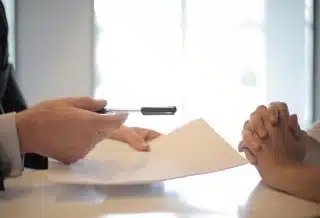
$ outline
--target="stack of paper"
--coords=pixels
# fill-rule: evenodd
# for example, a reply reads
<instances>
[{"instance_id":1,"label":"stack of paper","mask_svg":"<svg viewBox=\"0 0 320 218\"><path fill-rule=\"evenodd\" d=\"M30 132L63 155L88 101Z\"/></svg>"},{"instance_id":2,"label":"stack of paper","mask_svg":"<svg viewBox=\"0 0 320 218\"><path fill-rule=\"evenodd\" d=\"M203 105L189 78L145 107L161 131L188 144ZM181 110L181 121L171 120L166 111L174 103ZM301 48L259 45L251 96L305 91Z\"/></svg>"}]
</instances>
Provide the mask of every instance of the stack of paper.
<instances>
[{"instance_id":1,"label":"stack of paper","mask_svg":"<svg viewBox=\"0 0 320 218\"><path fill-rule=\"evenodd\" d=\"M150 143L151 147L151 152L139 152L135 151L126 144L110 140L106 140L98 144L96 148L84 159L70 166L66 166L58 163L51 164L48 174L50 179L58 182L76 184L132 184L147 183L189 176L214 172L242 165L248 162L221 137L203 120L199 119L191 122L177 129L171 133L160 137Z\"/></svg>"}]
</instances>

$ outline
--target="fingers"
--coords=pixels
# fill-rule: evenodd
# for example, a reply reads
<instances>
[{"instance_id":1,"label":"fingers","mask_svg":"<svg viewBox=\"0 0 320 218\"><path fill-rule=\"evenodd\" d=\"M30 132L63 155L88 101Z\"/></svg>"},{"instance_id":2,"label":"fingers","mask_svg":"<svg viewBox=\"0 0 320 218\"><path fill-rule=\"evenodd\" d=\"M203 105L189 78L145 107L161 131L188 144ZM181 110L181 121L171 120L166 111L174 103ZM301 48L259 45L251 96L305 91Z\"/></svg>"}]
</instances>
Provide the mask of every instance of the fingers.
<instances>
[{"instance_id":1,"label":"fingers","mask_svg":"<svg viewBox=\"0 0 320 218\"><path fill-rule=\"evenodd\" d=\"M298 121L297 116L294 114L290 116L288 107L285 103L279 102L272 102L267 109L265 106L259 106L254 113L251 113L250 120L245 123L243 128L242 137L242 142L239 144L238 149L240 152L244 152L246 157L250 163L254 165L258 164L258 160L263 159L263 155L261 154L266 154L266 152L274 156L282 153L282 147L284 143L281 143L281 137L286 136L291 132L293 136L298 137L302 134Z\"/></svg>"},{"instance_id":2,"label":"fingers","mask_svg":"<svg viewBox=\"0 0 320 218\"><path fill-rule=\"evenodd\" d=\"M249 120L247 120L244 124L242 132L242 139L243 139L242 141L244 144L249 143L251 143L253 139L252 137L253 131L253 129L251 125L250 124Z\"/></svg>"},{"instance_id":3,"label":"fingers","mask_svg":"<svg viewBox=\"0 0 320 218\"><path fill-rule=\"evenodd\" d=\"M242 134L242 136L243 140L242 145L239 145L242 150L246 147L250 149L250 150L255 152L259 150L261 148L261 144L263 143L259 136L255 133L247 129L245 129Z\"/></svg>"},{"instance_id":4,"label":"fingers","mask_svg":"<svg viewBox=\"0 0 320 218\"><path fill-rule=\"evenodd\" d=\"M243 150L246 157L250 164L255 165L257 164L257 160L256 156L249 150L250 149L244 148L244 150Z\"/></svg>"},{"instance_id":5,"label":"fingers","mask_svg":"<svg viewBox=\"0 0 320 218\"><path fill-rule=\"evenodd\" d=\"M300 124L299 126L298 121L298 119L296 114L294 114L290 116L289 119L289 127L292 133L292 134L295 138L299 138L301 134Z\"/></svg>"},{"instance_id":6,"label":"fingers","mask_svg":"<svg viewBox=\"0 0 320 218\"><path fill-rule=\"evenodd\" d=\"M267 109L265 106L261 106L257 108L256 112L252 114L250 120L246 121L243 127L242 136L242 142L239 144L238 149L241 152L245 151L245 149L249 149L253 155L254 156L256 152L260 150L264 142L263 140L268 136L268 133L265 127L265 123L269 123L269 118L268 116Z\"/></svg>"},{"instance_id":7,"label":"fingers","mask_svg":"<svg viewBox=\"0 0 320 218\"><path fill-rule=\"evenodd\" d=\"M245 141L241 141L238 146L238 151L240 152L244 152L245 155L247 160L248 160L250 164L256 165L257 163L257 159L253 152L249 151L251 150L247 148L244 142Z\"/></svg>"},{"instance_id":8,"label":"fingers","mask_svg":"<svg viewBox=\"0 0 320 218\"><path fill-rule=\"evenodd\" d=\"M275 103L275 102L271 103L270 103L267 110L268 110L269 115L271 124L274 126L278 124L279 122L279 111Z\"/></svg>"},{"instance_id":9,"label":"fingers","mask_svg":"<svg viewBox=\"0 0 320 218\"><path fill-rule=\"evenodd\" d=\"M274 102L269 105L270 110L274 112L274 113L278 113L278 122L281 121L283 121L280 123L287 124L288 124L289 120L289 115L290 117L289 110L287 104L286 104L282 102Z\"/></svg>"},{"instance_id":10,"label":"fingers","mask_svg":"<svg viewBox=\"0 0 320 218\"><path fill-rule=\"evenodd\" d=\"M144 141L148 141L147 142L155 139L162 135L162 134L156 131L148 129L137 127L132 128L137 132L137 134L141 136L144 140Z\"/></svg>"},{"instance_id":11,"label":"fingers","mask_svg":"<svg viewBox=\"0 0 320 218\"><path fill-rule=\"evenodd\" d=\"M143 128L135 127L136 128L131 128L124 126L122 126L119 130L113 133L109 138L127 143L133 148L139 151L149 151L150 149L149 145L147 142L152 140L160 136L161 134L155 131Z\"/></svg>"},{"instance_id":12,"label":"fingers","mask_svg":"<svg viewBox=\"0 0 320 218\"><path fill-rule=\"evenodd\" d=\"M266 128L265 127L265 123L269 122L269 116L267 108L263 105L262 105L258 107L254 113L252 113L249 121L251 128L252 126L252 131L255 131L261 139L265 139L267 137L268 133Z\"/></svg>"},{"instance_id":13,"label":"fingers","mask_svg":"<svg viewBox=\"0 0 320 218\"><path fill-rule=\"evenodd\" d=\"M112 139L124 142L124 143L128 143L131 147L139 151L148 151L149 149L149 145L145 142L144 138L140 136L137 132L130 128L124 126L116 132L109 138Z\"/></svg>"},{"instance_id":14,"label":"fingers","mask_svg":"<svg viewBox=\"0 0 320 218\"><path fill-rule=\"evenodd\" d=\"M244 145L243 141L240 141L238 145L238 150L239 152L243 152L244 146Z\"/></svg>"},{"instance_id":15,"label":"fingers","mask_svg":"<svg viewBox=\"0 0 320 218\"><path fill-rule=\"evenodd\" d=\"M102 109L107 103L107 101L105 100L96 100L92 98L88 97L75 97L73 98L68 98L67 100L70 105L80 109L88 110L92 111L96 111Z\"/></svg>"}]
</instances>

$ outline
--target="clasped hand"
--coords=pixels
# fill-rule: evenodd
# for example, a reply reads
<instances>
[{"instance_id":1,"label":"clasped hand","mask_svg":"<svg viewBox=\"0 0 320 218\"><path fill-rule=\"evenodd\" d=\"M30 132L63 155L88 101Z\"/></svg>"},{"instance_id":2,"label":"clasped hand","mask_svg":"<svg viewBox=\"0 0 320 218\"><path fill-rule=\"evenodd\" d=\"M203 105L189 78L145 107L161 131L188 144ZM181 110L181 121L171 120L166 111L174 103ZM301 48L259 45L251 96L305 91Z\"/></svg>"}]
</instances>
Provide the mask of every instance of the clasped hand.
<instances>
[{"instance_id":1,"label":"clasped hand","mask_svg":"<svg viewBox=\"0 0 320 218\"><path fill-rule=\"evenodd\" d=\"M277 102L273 102L268 107L261 105L251 114L250 119L245 122L242 133L242 140L240 143L238 148L240 152L244 152L247 158L251 164L255 165L263 180L268 181L271 176L272 178L275 172L280 172L285 167L289 167L301 164L304 159L306 152L305 142L307 137L306 133L300 129L296 114L290 115L287 105L285 103Z\"/></svg>"}]
</instances>

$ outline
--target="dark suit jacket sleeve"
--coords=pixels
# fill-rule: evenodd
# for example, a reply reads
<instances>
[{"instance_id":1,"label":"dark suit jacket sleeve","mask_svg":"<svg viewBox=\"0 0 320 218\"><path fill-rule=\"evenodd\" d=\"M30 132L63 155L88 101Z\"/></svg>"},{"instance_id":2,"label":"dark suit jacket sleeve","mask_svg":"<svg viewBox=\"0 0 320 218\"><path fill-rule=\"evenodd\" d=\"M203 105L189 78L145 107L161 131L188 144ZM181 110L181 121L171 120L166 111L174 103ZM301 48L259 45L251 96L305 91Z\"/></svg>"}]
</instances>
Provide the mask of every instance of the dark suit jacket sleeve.
<instances>
[{"instance_id":1,"label":"dark suit jacket sleeve","mask_svg":"<svg viewBox=\"0 0 320 218\"><path fill-rule=\"evenodd\" d=\"M20 112L28 108L25 100L14 77L14 69L12 65L10 63L9 67L9 71L7 84L7 88L4 95L3 100L2 102L4 111L7 113L15 111L16 112ZM29 154L25 154L24 159L24 163L25 167L31 168L34 169L47 169L48 167L48 160L47 158L37 154L31 153Z\"/></svg>"},{"instance_id":2,"label":"dark suit jacket sleeve","mask_svg":"<svg viewBox=\"0 0 320 218\"><path fill-rule=\"evenodd\" d=\"M16 112L24 111L27 107L26 103L18 86L14 77L14 70L13 66L8 63L8 59L9 55L8 50L8 24L6 15L5 8L2 1L0 0L0 99L1 113ZM24 158L24 162L26 167L37 169L46 169L48 166L48 158L44 157L37 154L26 154ZM3 182L6 177L8 165L6 165L6 159L4 156L5 152L0 152L0 188L4 188ZM9 173L11 169L9 165Z\"/></svg>"}]
</instances>

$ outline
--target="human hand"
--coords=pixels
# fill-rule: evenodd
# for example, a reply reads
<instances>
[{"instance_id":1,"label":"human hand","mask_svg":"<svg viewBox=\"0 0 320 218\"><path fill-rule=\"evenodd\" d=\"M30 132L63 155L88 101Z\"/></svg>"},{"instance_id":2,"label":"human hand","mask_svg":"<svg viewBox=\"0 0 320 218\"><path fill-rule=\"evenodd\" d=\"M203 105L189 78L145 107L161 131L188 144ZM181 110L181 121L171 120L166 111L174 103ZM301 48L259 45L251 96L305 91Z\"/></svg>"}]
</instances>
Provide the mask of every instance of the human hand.
<instances>
[{"instance_id":1,"label":"human hand","mask_svg":"<svg viewBox=\"0 0 320 218\"><path fill-rule=\"evenodd\" d=\"M301 164L305 156L305 141L307 137L305 133L298 127L296 115L290 115L286 104L278 102L271 104L268 108L261 106L252 114L250 120L245 123L243 133L243 144L241 148L250 158L255 157L254 162L262 178L267 181L275 176L276 172L280 172L283 167L289 167ZM278 118L273 120L272 116L277 113ZM292 128L294 125L295 129Z\"/></svg>"},{"instance_id":2,"label":"human hand","mask_svg":"<svg viewBox=\"0 0 320 218\"><path fill-rule=\"evenodd\" d=\"M274 126L278 125L280 120L281 112L278 107L280 103L274 102L276 103L271 103L267 109L264 105L258 107L255 112L251 113L251 118L245 122L243 129L241 142L239 143L238 150L245 153L246 158L248 159L251 164L255 165L257 162L256 156L254 155L255 151L259 150L261 148L262 140L268 137L268 130L264 124L264 120L269 120L270 124ZM306 143L308 137L306 133L300 129L298 122L297 116L294 114L289 116L288 123L288 127L291 133L295 138L300 140ZM296 155L298 159L304 159L305 153L305 143L302 149L304 151L297 150ZM245 145L249 143L252 143L253 152Z\"/></svg>"},{"instance_id":3,"label":"human hand","mask_svg":"<svg viewBox=\"0 0 320 218\"><path fill-rule=\"evenodd\" d=\"M150 148L148 142L149 142L158 137L162 135L161 134L153 130L137 127L131 127L122 126L111 134L108 138L111 139L124 142L124 143L128 143L130 146L139 151L148 151Z\"/></svg>"},{"instance_id":4,"label":"human hand","mask_svg":"<svg viewBox=\"0 0 320 218\"><path fill-rule=\"evenodd\" d=\"M62 99L45 101L31 108L16 114L16 122L20 143L21 151L27 153L38 153L53 158L66 164L71 164L84 157L87 153L93 149L95 145L121 126L127 118L126 114L118 115L101 115L94 112L106 106L106 101L102 100L96 100L86 97L74 98L66 98Z\"/></svg>"}]
</instances>

